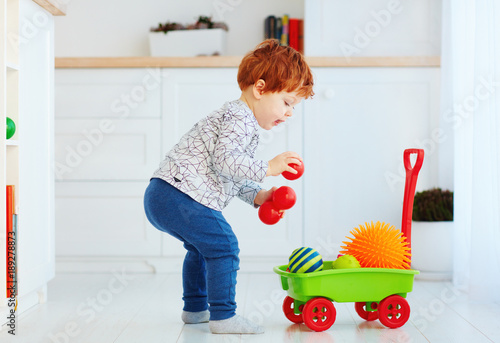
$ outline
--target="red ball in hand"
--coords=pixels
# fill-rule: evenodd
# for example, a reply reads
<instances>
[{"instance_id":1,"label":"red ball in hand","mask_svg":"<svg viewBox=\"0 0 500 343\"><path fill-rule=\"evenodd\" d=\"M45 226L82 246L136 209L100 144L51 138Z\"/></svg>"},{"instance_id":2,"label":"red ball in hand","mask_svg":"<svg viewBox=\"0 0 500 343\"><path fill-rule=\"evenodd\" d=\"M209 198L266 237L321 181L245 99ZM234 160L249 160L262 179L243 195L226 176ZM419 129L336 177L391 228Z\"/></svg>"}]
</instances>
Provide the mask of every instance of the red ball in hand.
<instances>
[{"instance_id":1,"label":"red ball in hand","mask_svg":"<svg viewBox=\"0 0 500 343\"><path fill-rule=\"evenodd\" d=\"M287 186L282 186L274 191L272 197L275 207L281 210L287 210L291 208L295 205L297 197L295 191L291 188Z\"/></svg>"},{"instance_id":2,"label":"red ball in hand","mask_svg":"<svg viewBox=\"0 0 500 343\"><path fill-rule=\"evenodd\" d=\"M288 180L295 180L299 178L303 175L304 171L304 163L302 162L299 164L292 163L288 165L290 166L297 171L297 174L294 174L290 172L286 171L285 171L281 174Z\"/></svg>"},{"instance_id":3,"label":"red ball in hand","mask_svg":"<svg viewBox=\"0 0 500 343\"><path fill-rule=\"evenodd\" d=\"M273 225L277 223L282 217L282 213L280 213L279 209L276 208L272 201L265 201L260 207L258 213L260 220L265 224L269 225Z\"/></svg>"}]
</instances>

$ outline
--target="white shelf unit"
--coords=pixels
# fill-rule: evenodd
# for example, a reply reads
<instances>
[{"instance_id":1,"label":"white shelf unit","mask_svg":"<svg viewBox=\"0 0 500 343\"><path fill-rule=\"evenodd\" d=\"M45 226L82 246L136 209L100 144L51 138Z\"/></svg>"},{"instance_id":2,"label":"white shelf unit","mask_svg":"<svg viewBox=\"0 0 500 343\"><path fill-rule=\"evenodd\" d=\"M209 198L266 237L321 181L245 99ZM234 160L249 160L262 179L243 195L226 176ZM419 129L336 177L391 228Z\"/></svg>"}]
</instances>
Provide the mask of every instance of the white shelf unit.
<instances>
[{"instance_id":1,"label":"white shelf unit","mask_svg":"<svg viewBox=\"0 0 500 343\"><path fill-rule=\"evenodd\" d=\"M14 71L18 71L19 69L19 65L14 63L12 63L8 61L7 61L6 65L6 69L9 70Z\"/></svg>"},{"instance_id":2,"label":"white shelf unit","mask_svg":"<svg viewBox=\"0 0 500 343\"><path fill-rule=\"evenodd\" d=\"M0 132L0 220L1 224L0 229L0 327L6 322L9 310L6 290L7 283L6 270L7 261L6 198L6 185L15 185L15 212L18 216L17 248L16 263L18 275L18 300L17 315L46 299L46 284L54 275L54 263L53 176L53 73L54 67L53 44L53 17L47 10L31 0L0 0L0 122L4 123ZM37 35L28 36L20 29L26 21L41 17L46 18L43 25L38 26ZM15 134L8 140L6 136L6 117L12 118L16 126Z\"/></svg>"},{"instance_id":3,"label":"white shelf unit","mask_svg":"<svg viewBox=\"0 0 500 343\"><path fill-rule=\"evenodd\" d=\"M0 52L0 120L3 124L0 134L0 154L1 158L0 177L0 221L3 223L0 238L0 315L2 319L6 318L8 309L7 304L6 285L6 242L6 203L6 185L15 185L15 198L19 200L19 190L20 186L19 177L19 140L20 134L17 125L15 134L11 139L7 140L5 127L6 117L10 117L16 124L19 123L19 46L15 44L19 35L19 15L20 5L19 0L0 0L1 25L0 32L1 41Z\"/></svg>"}]
</instances>

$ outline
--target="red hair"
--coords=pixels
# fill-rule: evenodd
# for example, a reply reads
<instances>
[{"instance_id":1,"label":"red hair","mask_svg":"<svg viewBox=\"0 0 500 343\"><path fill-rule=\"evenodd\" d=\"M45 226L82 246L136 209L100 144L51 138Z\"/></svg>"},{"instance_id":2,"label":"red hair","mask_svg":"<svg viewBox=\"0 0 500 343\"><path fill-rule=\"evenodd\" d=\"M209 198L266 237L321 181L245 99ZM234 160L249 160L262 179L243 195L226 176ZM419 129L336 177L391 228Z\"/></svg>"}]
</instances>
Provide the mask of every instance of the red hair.
<instances>
[{"instance_id":1,"label":"red hair","mask_svg":"<svg viewBox=\"0 0 500 343\"><path fill-rule=\"evenodd\" d=\"M253 85L260 79L265 80L264 92L297 92L298 95L307 99L314 95L313 88L313 78L312 73L302 54L290 47L280 45L278 41L274 39L268 39L259 44L254 50L245 55L241 62L238 71L237 80L241 91Z\"/></svg>"}]
</instances>

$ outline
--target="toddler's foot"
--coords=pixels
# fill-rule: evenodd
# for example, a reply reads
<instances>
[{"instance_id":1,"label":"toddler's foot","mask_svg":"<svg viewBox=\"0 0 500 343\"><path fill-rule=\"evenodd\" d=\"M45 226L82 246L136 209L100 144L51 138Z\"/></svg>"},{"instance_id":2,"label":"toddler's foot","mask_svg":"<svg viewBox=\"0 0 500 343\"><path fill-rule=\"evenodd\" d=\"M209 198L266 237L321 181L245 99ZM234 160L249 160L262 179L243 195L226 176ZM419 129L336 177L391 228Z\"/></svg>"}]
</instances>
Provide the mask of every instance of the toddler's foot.
<instances>
[{"instance_id":1,"label":"toddler's foot","mask_svg":"<svg viewBox=\"0 0 500 343\"><path fill-rule=\"evenodd\" d=\"M189 324L193 324L204 323L209 322L209 310L204 310L206 311L194 312L183 311L181 317L184 323Z\"/></svg>"},{"instance_id":2,"label":"toddler's foot","mask_svg":"<svg viewBox=\"0 0 500 343\"><path fill-rule=\"evenodd\" d=\"M224 320L210 320L209 325L210 331L215 334L257 334L264 333L264 329L260 326L250 321L245 318L238 315L232 317Z\"/></svg>"}]
</instances>

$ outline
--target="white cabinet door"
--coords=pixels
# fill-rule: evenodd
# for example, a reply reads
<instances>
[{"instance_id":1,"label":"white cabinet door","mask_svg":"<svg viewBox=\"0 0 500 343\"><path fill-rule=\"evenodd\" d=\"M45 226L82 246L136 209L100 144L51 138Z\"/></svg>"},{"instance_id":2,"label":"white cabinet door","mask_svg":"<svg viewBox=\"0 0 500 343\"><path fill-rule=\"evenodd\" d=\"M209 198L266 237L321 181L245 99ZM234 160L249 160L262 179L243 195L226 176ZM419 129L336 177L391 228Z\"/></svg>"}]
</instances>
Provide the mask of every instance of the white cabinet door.
<instances>
[{"instance_id":1,"label":"white cabinet door","mask_svg":"<svg viewBox=\"0 0 500 343\"><path fill-rule=\"evenodd\" d=\"M204 68L202 69L169 69L162 89L163 153L167 152L179 139L186 132L199 120L214 110L218 109L227 101L238 99L241 93L236 80L237 68ZM256 209L236 198L231 203L223 212L226 218L238 237L241 252L241 256L288 256L294 249L302 244L302 209L303 205L302 196L302 178L295 181L288 181L281 176L267 178L262 186L268 189L274 186L288 185L296 191L298 199L297 203L278 224L271 226L264 225L258 218L258 214ZM304 121L302 106L297 106L293 117L285 124L270 131L262 131L260 143L256 158L267 160L282 152L292 150L302 154L302 126ZM185 254L181 244L167 235L164 235L163 255L174 255Z\"/></svg>"},{"instance_id":2,"label":"white cabinet door","mask_svg":"<svg viewBox=\"0 0 500 343\"><path fill-rule=\"evenodd\" d=\"M160 119L160 92L162 77L160 69L125 69L121 69L57 70L56 77L56 101L55 105L56 117L56 146L55 153L56 159L55 174L57 180L143 180L149 177L157 164L157 160L160 155L161 140Z\"/></svg>"},{"instance_id":3,"label":"white cabinet door","mask_svg":"<svg viewBox=\"0 0 500 343\"><path fill-rule=\"evenodd\" d=\"M315 68L315 98L306 106L304 143L305 153L305 230L306 244L319 247L323 254L334 258L338 252L338 247L353 228L370 221L386 221L400 229L404 186L404 171L402 158L404 149L413 147L426 149L426 155L417 186L417 190L437 185L439 136L435 135L439 124L439 68Z\"/></svg>"},{"instance_id":4,"label":"white cabinet door","mask_svg":"<svg viewBox=\"0 0 500 343\"><path fill-rule=\"evenodd\" d=\"M160 256L161 242L160 232L153 228L147 220L143 207L143 197L147 184L147 180L140 182L58 182L56 189L56 238L57 254L61 256L104 256L113 257Z\"/></svg>"},{"instance_id":5,"label":"white cabinet door","mask_svg":"<svg viewBox=\"0 0 500 343\"><path fill-rule=\"evenodd\" d=\"M161 234L151 226L145 217L142 200L149 178L157 167L161 152L160 90L162 81L159 69L108 69L57 70L56 77L55 168L56 188L56 240L57 256L159 256L161 252Z\"/></svg>"}]
</instances>

